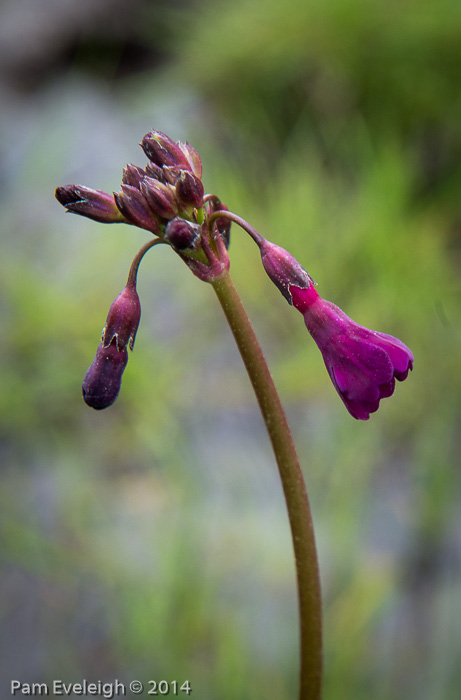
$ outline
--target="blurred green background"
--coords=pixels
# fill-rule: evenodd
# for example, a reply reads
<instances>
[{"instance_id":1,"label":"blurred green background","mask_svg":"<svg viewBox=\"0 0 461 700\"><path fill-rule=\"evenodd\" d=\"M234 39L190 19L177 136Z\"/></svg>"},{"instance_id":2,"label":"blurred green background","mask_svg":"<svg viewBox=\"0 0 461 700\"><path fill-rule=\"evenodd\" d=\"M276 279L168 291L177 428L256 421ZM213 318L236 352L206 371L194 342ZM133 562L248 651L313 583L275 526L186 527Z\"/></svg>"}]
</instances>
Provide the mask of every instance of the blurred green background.
<instances>
[{"instance_id":1,"label":"blurred green background","mask_svg":"<svg viewBox=\"0 0 461 700\"><path fill-rule=\"evenodd\" d=\"M312 503L318 543L325 612L325 699L330 700L456 700L461 686L460 328L461 288L461 3L445 0L323 0L158 0L79 0L4 0L0 4L1 177L0 342L0 542L0 684L5 698L12 678L24 682L188 679L197 700L290 699L296 695L298 665L296 599L290 535L278 474L248 381L214 295L166 247L152 250L139 271L143 319L117 404L101 413L84 406L79 385L94 354L109 305L123 287L131 258L147 238L138 228L100 225L65 213L52 196L56 185L76 183L117 191L125 163L146 163L138 141L152 126L193 144L203 157L205 186L273 241L289 249L318 281L320 293L362 324L400 337L415 353L415 370L368 422L353 421L338 398L300 316L265 277L255 245L235 228L231 236L231 273L262 343L292 426Z\"/></svg>"}]
</instances>

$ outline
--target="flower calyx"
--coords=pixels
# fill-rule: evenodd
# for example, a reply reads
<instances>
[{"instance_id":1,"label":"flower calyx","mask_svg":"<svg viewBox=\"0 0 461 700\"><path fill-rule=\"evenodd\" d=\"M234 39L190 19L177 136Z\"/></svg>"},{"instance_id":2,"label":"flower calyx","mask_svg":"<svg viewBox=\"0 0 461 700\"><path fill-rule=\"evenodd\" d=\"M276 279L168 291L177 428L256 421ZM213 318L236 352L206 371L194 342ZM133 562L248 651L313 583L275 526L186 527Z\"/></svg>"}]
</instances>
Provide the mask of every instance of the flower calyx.
<instances>
[{"instance_id":1,"label":"flower calyx","mask_svg":"<svg viewBox=\"0 0 461 700\"><path fill-rule=\"evenodd\" d=\"M111 305L106 320L102 335L102 341L105 348L114 342L118 350L123 350L128 344L132 351L136 335L140 320L141 312L141 307L139 297L134 284L127 284L123 291L119 294Z\"/></svg>"},{"instance_id":2,"label":"flower calyx","mask_svg":"<svg viewBox=\"0 0 461 700\"><path fill-rule=\"evenodd\" d=\"M291 288L308 289L311 285L315 283L312 277L290 253L283 248L268 241L262 238L258 243L260 250L263 266L269 277L291 306L293 302Z\"/></svg>"}]
</instances>

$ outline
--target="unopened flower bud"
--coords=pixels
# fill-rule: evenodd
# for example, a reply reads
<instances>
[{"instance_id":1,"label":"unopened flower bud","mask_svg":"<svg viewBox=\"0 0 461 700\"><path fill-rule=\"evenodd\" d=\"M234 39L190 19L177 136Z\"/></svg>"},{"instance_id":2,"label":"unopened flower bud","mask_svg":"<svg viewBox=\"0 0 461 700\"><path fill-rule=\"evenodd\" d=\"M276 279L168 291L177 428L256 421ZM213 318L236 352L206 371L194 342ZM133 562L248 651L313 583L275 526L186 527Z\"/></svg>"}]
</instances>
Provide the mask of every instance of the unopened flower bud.
<instances>
[{"instance_id":1,"label":"unopened flower bud","mask_svg":"<svg viewBox=\"0 0 461 700\"><path fill-rule=\"evenodd\" d=\"M129 283L117 297L110 307L103 333L102 339L104 347L108 347L114 340L118 350L122 350L128 343L132 351L136 334L139 324L141 312L140 301L135 286Z\"/></svg>"},{"instance_id":2,"label":"unopened flower bud","mask_svg":"<svg viewBox=\"0 0 461 700\"><path fill-rule=\"evenodd\" d=\"M162 181L164 180L164 171L165 169L161 167L150 161L146 166L145 173L149 176L157 180Z\"/></svg>"},{"instance_id":3,"label":"unopened flower bud","mask_svg":"<svg viewBox=\"0 0 461 700\"><path fill-rule=\"evenodd\" d=\"M140 145L141 145L147 157L153 162L159 166L173 166L175 165L184 166L188 165L185 155L176 143L166 135L159 131L154 129L144 136Z\"/></svg>"},{"instance_id":4,"label":"unopened flower bud","mask_svg":"<svg viewBox=\"0 0 461 700\"><path fill-rule=\"evenodd\" d=\"M55 196L59 203L65 207L68 212L78 214L102 223L119 223L125 221L124 217L117 207L113 195L102 191L93 189L78 185L68 185L63 187L58 187L55 192Z\"/></svg>"},{"instance_id":5,"label":"unopened flower bud","mask_svg":"<svg viewBox=\"0 0 461 700\"><path fill-rule=\"evenodd\" d=\"M198 208L203 207L203 201L204 189L201 180L189 171L183 170L176 181L175 188L178 201L183 205Z\"/></svg>"},{"instance_id":6,"label":"unopened flower bud","mask_svg":"<svg viewBox=\"0 0 461 700\"><path fill-rule=\"evenodd\" d=\"M182 251L195 248L199 242L201 233L201 226L190 222L178 217L168 223L165 230L164 240L170 244L176 250Z\"/></svg>"},{"instance_id":7,"label":"unopened flower bud","mask_svg":"<svg viewBox=\"0 0 461 700\"><path fill-rule=\"evenodd\" d=\"M145 177L141 184L141 190L153 212L159 217L165 219L171 219L177 215L178 209L175 196L170 186L159 181L149 177Z\"/></svg>"},{"instance_id":8,"label":"unopened flower bud","mask_svg":"<svg viewBox=\"0 0 461 700\"><path fill-rule=\"evenodd\" d=\"M132 164L128 164L123 171L122 179L122 183L126 184L139 189L140 183L147 173L141 168Z\"/></svg>"},{"instance_id":9,"label":"unopened flower bud","mask_svg":"<svg viewBox=\"0 0 461 700\"><path fill-rule=\"evenodd\" d=\"M93 362L86 372L82 385L82 390L84 401L91 407L97 410L101 410L113 404L120 390L122 375L128 360L128 354L125 346L122 350L118 350L115 342L106 347L101 343L98 347Z\"/></svg>"},{"instance_id":10,"label":"unopened flower bud","mask_svg":"<svg viewBox=\"0 0 461 700\"><path fill-rule=\"evenodd\" d=\"M183 171L184 166L180 167L175 165L176 166L164 166L162 169L162 180L166 183L174 186Z\"/></svg>"},{"instance_id":11,"label":"unopened flower bud","mask_svg":"<svg viewBox=\"0 0 461 700\"><path fill-rule=\"evenodd\" d=\"M295 258L287 251L281 247L271 243L264 239L259 245L263 265L266 272L272 281L292 306L293 302L290 286L294 286L301 289L309 288L311 284L315 284L313 279Z\"/></svg>"},{"instance_id":12,"label":"unopened flower bud","mask_svg":"<svg viewBox=\"0 0 461 700\"><path fill-rule=\"evenodd\" d=\"M197 151L187 142L184 143L179 141L176 143L185 156L190 167L191 172L200 180L202 176L202 163L199 155Z\"/></svg>"},{"instance_id":13,"label":"unopened flower bud","mask_svg":"<svg viewBox=\"0 0 461 700\"><path fill-rule=\"evenodd\" d=\"M159 221L152 210L142 193L135 187L126 184L122 184L120 193L114 193L116 204L120 211L129 222L137 226L158 234L160 230Z\"/></svg>"}]
</instances>

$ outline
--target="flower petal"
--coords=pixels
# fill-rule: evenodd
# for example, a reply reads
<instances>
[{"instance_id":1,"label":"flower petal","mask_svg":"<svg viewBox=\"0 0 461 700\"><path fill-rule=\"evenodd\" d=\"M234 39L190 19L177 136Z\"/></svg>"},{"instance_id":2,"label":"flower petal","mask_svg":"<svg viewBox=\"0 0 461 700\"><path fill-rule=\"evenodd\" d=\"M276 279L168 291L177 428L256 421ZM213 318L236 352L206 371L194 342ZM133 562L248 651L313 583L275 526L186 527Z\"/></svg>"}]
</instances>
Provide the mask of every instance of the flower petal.
<instances>
[{"instance_id":1,"label":"flower petal","mask_svg":"<svg viewBox=\"0 0 461 700\"><path fill-rule=\"evenodd\" d=\"M395 380L393 377L388 383L380 385L380 398L385 398L389 397L393 394L395 387Z\"/></svg>"},{"instance_id":2,"label":"flower petal","mask_svg":"<svg viewBox=\"0 0 461 700\"><path fill-rule=\"evenodd\" d=\"M413 355L409 348L402 342L398 339L390 335L374 331L373 332L376 344L383 348L388 354L394 367L394 375L399 381L403 381L407 376L409 370L413 368Z\"/></svg>"}]
</instances>

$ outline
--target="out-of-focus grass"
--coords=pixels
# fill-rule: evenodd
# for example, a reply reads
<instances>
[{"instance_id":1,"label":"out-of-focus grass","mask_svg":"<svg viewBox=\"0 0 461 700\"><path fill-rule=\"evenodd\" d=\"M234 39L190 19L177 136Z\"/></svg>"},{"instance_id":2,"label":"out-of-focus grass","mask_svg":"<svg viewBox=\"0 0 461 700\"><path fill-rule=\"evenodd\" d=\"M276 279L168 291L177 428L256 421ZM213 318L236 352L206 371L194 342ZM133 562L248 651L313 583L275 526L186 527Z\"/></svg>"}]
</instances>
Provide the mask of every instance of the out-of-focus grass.
<instances>
[{"instance_id":1,"label":"out-of-focus grass","mask_svg":"<svg viewBox=\"0 0 461 700\"><path fill-rule=\"evenodd\" d=\"M95 350L109 304L123 286L130 260L146 236L125 226L104 227L66 215L52 199L53 187L71 180L116 190L125 161L144 162L136 143L152 125L191 141L203 155L206 186L271 240L289 249L319 282L319 292L364 325L401 337L415 353L415 370L367 423L353 421L339 401L302 319L265 277L255 245L242 232L232 229L231 272L266 352L294 431L314 511L324 589L327 699L456 699L461 679L459 668L459 494L460 344L459 165L454 160L460 98L453 89L458 9L451 6L344 2L258 2L222 3L196 18L169 73L125 79L110 91L73 80L36 100L25 130L11 122L10 174L2 203L0 414L1 418L2 638L3 675L40 682L54 678L188 679L199 698L292 698L296 688L297 640L294 575L289 534L278 477L247 379L213 295L165 247L151 252L139 272L143 320L116 405L98 414L82 405L79 384ZM444 157L426 160L430 132Z\"/></svg>"}]
</instances>

